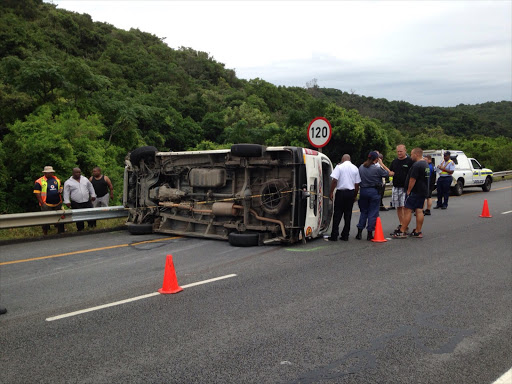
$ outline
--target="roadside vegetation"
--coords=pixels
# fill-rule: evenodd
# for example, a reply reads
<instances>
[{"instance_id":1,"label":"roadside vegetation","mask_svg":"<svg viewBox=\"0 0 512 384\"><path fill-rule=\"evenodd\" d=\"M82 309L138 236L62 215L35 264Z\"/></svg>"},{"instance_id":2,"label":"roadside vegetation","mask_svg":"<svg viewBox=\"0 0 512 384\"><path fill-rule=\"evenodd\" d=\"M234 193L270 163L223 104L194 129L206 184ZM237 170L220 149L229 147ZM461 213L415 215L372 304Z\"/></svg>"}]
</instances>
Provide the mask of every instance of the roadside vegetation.
<instances>
[{"instance_id":1,"label":"roadside vegetation","mask_svg":"<svg viewBox=\"0 0 512 384\"><path fill-rule=\"evenodd\" d=\"M369 150L380 149L388 163L393 159L395 144L405 143L408 148L419 146L425 149L461 149L495 171L512 169L512 102L506 101L444 108L415 106L404 101L391 101L358 95L354 92L320 88L314 78L302 87L275 86L262 79L245 80L237 78L235 71L216 61L210 54L189 48L172 49L166 45L164 39L137 29L125 31L106 23L93 22L89 15L65 11L41 0L3 0L0 9L0 213L36 211L38 207L31 188L45 165L53 165L62 181L70 177L72 167L79 166L87 177L94 166L100 166L111 179L115 188L115 206L121 202L124 160L127 153L140 146L151 145L161 150L178 150L228 148L232 143L248 142L269 145L309 146L306 130L309 120L324 115L333 125L333 138L323 150L336 164L344 153L350 153L355 163L360 163Z\"/></svg>"},{"instance_id":2,"label":"roadside vegetation","mask_svg":"<svg viewBox=\"0 0 512 384\"><path fill-rule=\"evenodd\" d=\"M43 236L41 226L36 226L34 227L27 227L4 229L0 229L0 243L3 242L24 239L29 239L42 238ZM98 220L96 228L90 230L86 224L83 233L105 231L110 230L121 229L125 226L126 218L114 218L116 219ZM65 236L70 234L77 233L76 226L75 223L65 224L65 234L57 234L57 229L51 226L46 237L59 236Z\"/></svg>"}]
</instances>

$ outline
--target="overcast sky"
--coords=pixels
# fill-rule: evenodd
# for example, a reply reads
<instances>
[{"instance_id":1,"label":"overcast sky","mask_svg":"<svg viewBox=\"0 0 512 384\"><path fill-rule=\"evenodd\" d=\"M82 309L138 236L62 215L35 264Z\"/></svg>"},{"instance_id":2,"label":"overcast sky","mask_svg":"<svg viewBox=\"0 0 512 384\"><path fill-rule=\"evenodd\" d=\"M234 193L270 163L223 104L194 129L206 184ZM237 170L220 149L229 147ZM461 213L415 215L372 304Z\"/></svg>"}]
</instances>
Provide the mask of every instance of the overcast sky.
<instances>
[{"instance_id":1,"label":"overcast sky","mask_svg":"<svg viewBox=\"0 0 512 384\"><path fill-rule=\"evenodd\" d=\"M362 95L391 100L403 100L417 105L454 106L461 103L473 104L491 101L512 100L512 1L297 1L238 1L60 0L44 0L64 9L91 15L93 21L102 21L123 29L137 28L163 38L171 48L188 47L209 53L217 61L234 70L239 78L250 79L258 77L277 85L304 86L315 78L320 87L334 88Z\"/></svg>"}]
</instances>

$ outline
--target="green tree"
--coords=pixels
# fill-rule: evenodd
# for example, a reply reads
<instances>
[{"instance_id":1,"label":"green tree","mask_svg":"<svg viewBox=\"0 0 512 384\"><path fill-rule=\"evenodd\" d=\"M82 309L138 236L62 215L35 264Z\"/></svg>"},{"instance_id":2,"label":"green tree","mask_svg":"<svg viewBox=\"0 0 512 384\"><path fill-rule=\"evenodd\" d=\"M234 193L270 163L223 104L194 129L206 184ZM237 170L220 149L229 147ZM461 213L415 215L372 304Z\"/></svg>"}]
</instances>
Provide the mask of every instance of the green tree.
<instances>
[{"instance_id":1,"label":"green tree","mask_svg":"<svg viewBox=\"0 0 512 384\"><path fill-rule=\"evenodd\" d=\"M28 116L26 122L18 121L9 127L9 133L4 137L3 144L4 148L10 148L8 153L4 151L3 158L10 182L9 191L3 189L0 193L0 201L9 196L9 211L24 211L33 209L37 206L32 195L33 182L39 177L45 165L51 165L57 170L57 176L64 181L71 172L72 167L79 166L88 175L94 166L105 166L107 160L119 155L118 150L114 148L110 150L111 156L107 156L106 145L102 139L105 129L96 116L81 118L76 110L69 110L54 117L50 108L45 106L41 108L39 112ZM115 162L122 164L118 157Z\"/></svg>"}]
</instances>

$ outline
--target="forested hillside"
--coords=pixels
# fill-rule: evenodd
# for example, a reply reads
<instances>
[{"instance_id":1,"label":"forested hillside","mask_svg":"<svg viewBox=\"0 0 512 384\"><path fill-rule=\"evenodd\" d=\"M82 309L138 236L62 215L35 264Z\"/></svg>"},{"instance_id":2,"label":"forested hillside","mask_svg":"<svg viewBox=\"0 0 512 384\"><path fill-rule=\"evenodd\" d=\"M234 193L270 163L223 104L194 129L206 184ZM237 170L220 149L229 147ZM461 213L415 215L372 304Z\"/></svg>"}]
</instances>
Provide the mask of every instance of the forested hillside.
<instances>
[{"instance_id":1,"label":"forested hillside","mask_svg":"<svg viewBox=\"0 0 512 384\"><path fill-rule=\"evenodd\" d=\"M512 101L471 105L461 105L454 108L426 107L356 95L338 90L319 88L313 80L304 87L275 86L261 79L239 80L235 72L206 53L189 48L171 49L161 38L135 29L124 31L105 23L92 22L90 16L61 10L40 0L3 0L0 4L0 213L34 210L38 207L31 188L45 165L52 165L61 179L68 179L74 166L81 167L85 175L89 175L93 166L100 165L114 182L118 203L121 197L123 166L126 153L141 145L153 145L162 150L208 149L229 146L233 143L250 142L268 145L286 145L309 146L305 130L312 117L325 116L333 125L333 138L324 151L335 163L347 151L358 164L369 150L378 149L385 153L388 161L392 160L394 146L402 141L409 147L462 149L495 170L512 169Z\"/></svg>"}]
</instances>

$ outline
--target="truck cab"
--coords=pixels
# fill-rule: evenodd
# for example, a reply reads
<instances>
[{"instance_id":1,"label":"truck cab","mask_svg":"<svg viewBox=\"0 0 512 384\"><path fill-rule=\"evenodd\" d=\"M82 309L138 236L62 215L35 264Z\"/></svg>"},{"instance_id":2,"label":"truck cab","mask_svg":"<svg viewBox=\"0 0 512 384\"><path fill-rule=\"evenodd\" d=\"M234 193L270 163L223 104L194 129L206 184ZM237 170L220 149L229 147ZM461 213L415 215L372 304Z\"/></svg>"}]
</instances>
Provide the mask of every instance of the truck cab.
<instances>
[{"instance_id":1,"label":"truck cab","mask_svg":"<svg viewBox=\"0 0 512 384\"><path fill-rule=\"evenodd\" d=\"M330 232L333 207L328 194L332 164L328 157L318 151L297 147L265 147L255 144L237 144L228 149L201 151L159 152L153 147L142 147L131 152L126 159L123 204L129 209L128 228L133 234L154 232L195 237L225 240L236 246L245 246L276 243L293 243L322 236Z\"/></svg>"},{"instance_id":2,"label":"truck cab","mask_svg":"<svg viewBox=\"0 0 512 384\"><path fill-rule=\"evenodd\" d=\"M462 195L464 188L479 187L485 192L489 192L491 189L493 172L479 163L476 159L467 157L463 151L457 150L449 150L451 159L455 164L455 170L452 176L452 193L458 196ZM423 155L431 155L433 165L436 166L442 162L445 150L425 150Z\"/></svg>"}]
</instances>

